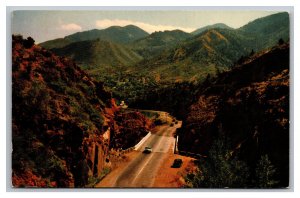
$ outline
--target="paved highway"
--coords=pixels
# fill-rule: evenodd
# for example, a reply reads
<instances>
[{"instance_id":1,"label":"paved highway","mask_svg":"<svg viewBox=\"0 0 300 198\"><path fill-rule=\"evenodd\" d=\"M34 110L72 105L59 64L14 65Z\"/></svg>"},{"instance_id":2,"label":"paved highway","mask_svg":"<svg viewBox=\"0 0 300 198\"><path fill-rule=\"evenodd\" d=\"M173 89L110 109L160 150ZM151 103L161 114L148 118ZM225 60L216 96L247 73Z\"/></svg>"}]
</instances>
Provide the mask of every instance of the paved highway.
<instances>
[{"instance_id":1,"label":"paved highway","mask_svg":"<svg viewBox=\"0 0 300 198\"><path fill-rule=\"evenodd\" d=\"M129 187L152 187L155 177L157 173L158 169L161 165L166 159L167 153L174 147L175 143L175 139L173 136L174 131L181 126L181 122L173 127L167 126L163 126L157 133L153 134L139 147L138 151L140 152L128 165L119 175L116 179L114 187L120 187L124 188ZM152 153L148 154L143 153L143 151L146 146L150 146L152 149Z\"/></svg>"}]
</instances>

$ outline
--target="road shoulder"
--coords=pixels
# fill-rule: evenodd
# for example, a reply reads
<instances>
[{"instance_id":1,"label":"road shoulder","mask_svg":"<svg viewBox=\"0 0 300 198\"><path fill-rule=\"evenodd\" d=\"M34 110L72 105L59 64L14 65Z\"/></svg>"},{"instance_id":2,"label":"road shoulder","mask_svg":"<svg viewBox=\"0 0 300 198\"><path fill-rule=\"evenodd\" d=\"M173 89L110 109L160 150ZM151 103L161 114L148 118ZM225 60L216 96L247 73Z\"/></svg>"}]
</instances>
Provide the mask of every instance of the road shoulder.
<instances>
[{"instance_id":1,"label":"road shoulder","mask_svg":"<svg viewBox=\"0 0 300 198\"><path fill-rule=\"evenodd\" d=\"M165 159L164 163L161 164L157 173L157 176L154 181L153 187L156 188L179 188L183 187L185 183L184 181L184 177L188 172L192 172L195 168L195 166L193 162L194 158L183 156L169 152L169 154ZM179 158L183 160L183 165L179 168L171 168L172 165L175 159L176 159Z\"/></svg>"}]
</instances>

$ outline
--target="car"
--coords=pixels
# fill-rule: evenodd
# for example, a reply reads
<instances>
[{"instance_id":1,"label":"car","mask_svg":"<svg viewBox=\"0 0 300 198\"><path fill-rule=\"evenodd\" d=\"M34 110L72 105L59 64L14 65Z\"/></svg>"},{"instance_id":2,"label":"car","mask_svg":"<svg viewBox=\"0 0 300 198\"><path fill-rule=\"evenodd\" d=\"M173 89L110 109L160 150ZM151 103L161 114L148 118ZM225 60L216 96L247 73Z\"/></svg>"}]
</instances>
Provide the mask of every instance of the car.
<instances>
[{"instance_id":1,"label":"car","mask_svg":"<svg viewBox=\"0 0 300 198\"><path fill-rule=\"evenodd\" d=\"M147 145L144 149L143 153L151 153L152 152L152 148L148 146Z\"/></svg>"},{"instance_id":2,"label":"car","mask_svg":"<svg viewBox=\"0 0 300 198\"><path fill-rule=\"evenodd\" d=\"M170 167L175 168L180 168L183 162L182 159L175 159L172 166Z\"/></svg>"}]
</instances>

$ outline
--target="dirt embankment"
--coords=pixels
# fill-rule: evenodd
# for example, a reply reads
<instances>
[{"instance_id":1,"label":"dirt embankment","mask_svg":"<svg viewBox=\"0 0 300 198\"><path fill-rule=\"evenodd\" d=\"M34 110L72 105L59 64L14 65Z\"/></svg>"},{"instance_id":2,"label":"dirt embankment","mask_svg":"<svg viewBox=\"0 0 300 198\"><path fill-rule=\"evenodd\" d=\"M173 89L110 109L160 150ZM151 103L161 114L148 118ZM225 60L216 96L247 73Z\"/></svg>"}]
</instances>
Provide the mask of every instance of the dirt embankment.
<instances>
[{"instance_id":1,"label":"dirt embankment","mask_svg":"<svg viewBox=\"0 0 300 198\"><path fill-rule=\"evenodd\" d=\"M189 157L179 155L171 153L170 152L168 158L167 156L165 162L161 165L159 169L153 185L154 188L179 188L184 187L185 183L184 177L186 174L195 170L195 164L193 163L194 159ZM171 167L175 159L182 159L183 162L181 167L179 168L173 168Z\"/></svg>"}]
</instances>

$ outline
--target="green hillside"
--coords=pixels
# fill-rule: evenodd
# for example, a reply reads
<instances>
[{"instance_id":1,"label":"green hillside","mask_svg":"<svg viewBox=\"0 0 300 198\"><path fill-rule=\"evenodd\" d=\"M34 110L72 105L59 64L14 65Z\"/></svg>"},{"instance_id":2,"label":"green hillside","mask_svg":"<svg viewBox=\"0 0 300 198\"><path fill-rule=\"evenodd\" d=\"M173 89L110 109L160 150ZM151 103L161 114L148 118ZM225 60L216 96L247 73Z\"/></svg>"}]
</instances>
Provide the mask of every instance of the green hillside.
<instances>
[{"instance_id":1,"label":"green hillside","mask_svg":"<svg viewBox=\"0 0 300 198\"><path fill-rule=\"evenodd\" d=\"M283 40L288 41L289 39L289 29L290 25L289 18L289 14L286 12L282 12L284 13L280 13L261 18L257 19L238 29L241 33L250 38L254 41L248 44L256 50L273 46L277 43L278 39L282 38Z\"/></svg>"},{"instance_id":2,"label":"green hillside","mask_svg":"<svg viewBox=\"0 0 300 198\"><path fill-rule=\"evenodd\" d=\"M103 40L115 42L121 44L127 43L140 39L149 35L148 33L138 27L131 25L129 25L124 27L116 26L112 26L108 28L100 30L99 29L95 29L87 31L80 32L67 36L63 38L51 40L40 44L40 46L44 47L48 49L57 48L63 47L71 43L81 41L100 39Z\"/></svg>"},{"instance_id":3,"label":"green hillside","mask_svg":"<svg viewBox=\"0 0 300 198\"><path fill-rule=\"evenodd\" d=\"M214 29L209 29L191 38L185 40L174 47L156 57L149 60L144 60L140 65L140 72L151 73L160 77L160 79L175 81L179 81L186 80L191 81L198 80L202 80L209 74L213 75L219 70L228 70L233 63L239 60L242 56L247 57L253 51L260 51L270 47L276 45L281 38L286 41L289 40L289 18L287 13L279 13L255 20L252 22L238 29L222 29L218 28Z\"/></svg>"},{"instance_id":4,"label":"green hillside","mask_svg":"<svg viewBox=\"0 0 300 198\"><path fill-rule=\"evenodd\" d=\"M143 59L140 56L131 50L121 45L116 44L108 41L105 41L98 39L97 40L76 42L61 48L52 49L52 51L61 56L65 56L70 57L74 60L90 73L93 74L97 73L101 74L105 73L105 75L113 73L121 69L125 69L129 66L133 65Z\"/></svg>"},{"instance_id":5,"label":"green hillside","mask_svg":"<svg viewBox=\"0 0 300 198\"><path fill-rule=\"evenodd\" d=\"M215 28L224 29L234 29L230 27L225 24L221 23L218 23L216 24L205 26L196 30L190 33L193 35L197 35L207 30L212 29L217 29Z\"/></svg>"},{"instance_id":6,"label":"green hillside","mask_svg":"<svg viewBox=\"0 0 300 198\"><path fill-rule=\"evenodd\" d=\"M211 29L213 30L208 30L197 36L189 39L157 57L152 59L143 61L140 65L140 69L144 71L146 67L148 72L150 71L154 74L159 75L162 79L175 81L203 79L209 73L216 73L218 69L225 70L236 60L242 55L252 52L251 49L243 46L243 44L248 38L234 30L229 30Z\"/></svg>"},{"instance_id":7,"label":"green hillside","mask_svg":"<svg viewBox=\"0 0 300 198\"><path fill-rule=\"evenodd\" d=\"M237 62L241 61L252 54L268 48L277 44L280 37L286 42L289 38L289 18L287 13L279 13L255 20L244 26L238 29L224 28L218 28L208 29L194 36L190 34L177 30L172 31L156 32L150 35L127 44L116 44L101 40L97 40L77 42L60 49L53 50L60 55L72 57L78 62L93 76L105 82L107 86L111 88L117 99L125 99L133 104L135 100L141 99L150 90L155 90L160 89L161 85L165 89L169 85L186 81L198 83L203 81L208 77L212 77L220 72L230 70L232 65Z\"/></svg>"},{"instance_id":8,"label":"green hillside","mask_svg":"<svg viewBox=\"0 0 300 198\"><path fill-rule=\"evenodd\" d=\"M184 32L180 30L174 30L172 31L163 31L155 32L146 37L133 42L130 46L131 46L131 48L142 56L147 59L151 57L157 56L159 54L163 51L168 49L169 48L174 46L182 41L183 41L192 36L191 34Z\"/></svg>"}]
</instances>

